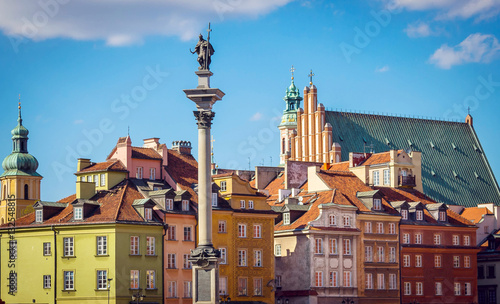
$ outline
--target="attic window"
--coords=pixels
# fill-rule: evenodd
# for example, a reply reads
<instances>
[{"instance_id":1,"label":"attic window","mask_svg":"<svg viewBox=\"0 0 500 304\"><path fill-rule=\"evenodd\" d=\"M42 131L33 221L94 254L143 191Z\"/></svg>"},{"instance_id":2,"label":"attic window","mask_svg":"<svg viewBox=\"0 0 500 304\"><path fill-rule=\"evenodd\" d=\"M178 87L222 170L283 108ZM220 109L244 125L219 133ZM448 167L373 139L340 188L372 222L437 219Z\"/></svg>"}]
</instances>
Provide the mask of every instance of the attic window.
<instances>
[{"instance_id":1,"label":"attic window","mask_svg":"<svg viewBox=\"0 0 500 304\"><path fill-rule=\"evenodd\" d=\"M81 207L75 207L74 210L74 220L83 220L83 208Z\"/></svg>"},{"instance_id":2,"label":"attic window","mask_svg":"<svg viewBox=\"0 0 500 304\"><path fill-rule=\"evenodd\" d=\"M166 199L166 203L165 206L166 210L173 210L173 199Z\"/></svg>"},{"instance_id":3,"label":"attic window","mask_svg":"<svg viewBox=\"0 0 500 304\"><path fill-rule=\"evenodd\" d=\"M43 211L41 208L40 210L36 210L36 222L39 223L43 222Z\"/></svg>"},{"instance_id":4,"label":"attic window","mask_svg":"<svg viewBox=\"0 0 500 304\"><path fill-rule=\"evenodd\" d=\"M433 150L435 147L434 143L431 141L430 140L430 145Z\"/></svg>"},{"instance_id":5,"label":"attic window","mask_svg":"<svg viewBox=\"0 0 500 304\"><path fill-rule=\"evenodd\" d=\"M408 220L408 210L406 209L402 209L401 212L402 220Z\"/></svg>"},{"instance_id":6,"label":"attic window","mask_svg":"<svg viewBox=\"0 0 500 304\"><path fill-rule=\"evenodd\" d=\"M144 218L149 221L150 220L152 220L152 208L145 208L144 211Z\"/></svg>"},{"instance_id":7,"label":"attic window","mask_svg":"<svg viewBox=\"0 0 500 304\"><path fill-rule=\"evenodd\" d=\"M221 191L226 191L226 181L221 181L220 187L221 185Z\"/></svg>"},{"instance_id":8,"label":"attic window","mask_svg":"<svg viewBox=\"0 0 500 304\"><path fill-rule=\"evenodd\" d=\"M417 210L416 213L416 220L421 221L423 220L423 210Z\"/></svg>"},{"instance_id":9,"label":"attic window","mask_svg":"<svg viewBox=\"0 0 500 304\"><path fill-rule=\"evenodd\" d=\"M453 143L451 144L453 149L456 150L457 148L455 144Z\"/></svg>"},{"instance_id":10,"label":"attic window","mask_svg":"<svg viewBox=\"0 0 500 304\"><path fill-rule=\"evenodd\" d=\"M290 223L290 213L284 213L283 216L283 224L285 225L289 225Z\"/></svg>"},{"instance_id":11,"label":"attic window","mask_svg":"<svg viewBox=\"0 0 500 304\"><path fill-rule=\"evenodd\" d=\"M189 200L182 200L182 211L189 211Z\"/></svg>"},{"instance_id":12,"label":"attic window","mask_svg":"<svg viewBox=\"0 0 500 304\"><path fill-rule=\"evenodd\" d=\"M373 210L382 210L382 208L381 199L374 199L373 204Z\"/></svg>"},{"instance_id":13,"label":"attic window","mask_svg":"<svg viewBox=\"0 0 500 304\"><path fill-rule=\"evenodd\" d=\"M217 207L218 196L217 192L213 193L212 194L212 205L213 207Z\"/></svg>"},{"instance_id":14,"label":"attic window","mask_svg":"<svg viewBox=\"0 0 500 304\"><path fill-rule=\"evenodd\" d=\"M444 211L439 211L439 221L444 222L446 221L446 212Z\"/></svg>"}]
</instances>

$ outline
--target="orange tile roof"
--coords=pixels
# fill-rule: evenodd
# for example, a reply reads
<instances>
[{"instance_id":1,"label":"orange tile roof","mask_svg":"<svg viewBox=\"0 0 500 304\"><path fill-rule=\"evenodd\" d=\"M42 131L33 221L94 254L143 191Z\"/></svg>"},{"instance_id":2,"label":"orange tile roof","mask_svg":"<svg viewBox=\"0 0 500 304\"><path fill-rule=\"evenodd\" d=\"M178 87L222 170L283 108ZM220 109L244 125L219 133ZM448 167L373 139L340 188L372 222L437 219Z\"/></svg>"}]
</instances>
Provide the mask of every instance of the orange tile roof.
<instances>
[{"instance_id":1,"label":"orange tile roof","mask_svg":"<svg viewBox=\"0 0 500 304\"><path fill-rule=\"evenodd\" d=\"M182 190L187 190L192 196L193 202L198 203L196 192L193 190L192 185L198 183L198 165L196 159L192 155L182 154L177 151L168 148L168 166L165 167L167 171L172 178L178 185Z\"/></svg>"},{"instance_id":2,"label":"orange tile roof","mask_svg":"<svg viewBox=\"0 0 500 304\"><path fill-rule=\"evenodd\" d=\"M252 188L255 188L256 186L256 179L254 179L249 182L249 183Z\"/></svg>"},{"instance_id":3,"label":"orange tile roof","mask_svg":"<svg viewBox=\"0 0 500 304\"><path fill-rule=\"evenodd\" d=\"M488 208L484 207L469 207L471 208L466 208L462 211L461 216L471 221L472 223L477 224L483 217L483 215L491 215L493 214Z\"/></svg>"},{"instance_id":4,"label":"orange tile roof","mask_svg":"<svg viewBox=\"0 0 500 304\"><path fill-rule=\"evenodd\" d=\"M92 164L88 167L76 173L96 172L101 171L121 171L126 172L127 170L126 168L120 160L107 160L106 162L94 163Z\"/></svg>"},{"instance_id":5,"label":"orange tile roof","mask_svg":"<svg viewBox=\"0 0 500 304\"><path fill-rule=\"evenodd\" d=\"M342 162L330 164L328 170L325 171L349 171L349 161L345 161L343 162Z\"/></svg>"},{"instance_id":6,"label":"orange tile roof","mask_svg":"<svg viewBox=\"0 0 500 304\"><path fill-rule=\"evenodd\" d=\"M152 148L134 147L132 147L132 158L141 159L162 159L162 157L157 151Z\"/></svg>"},{"instance_id":7,"label":"orange tile roof","mask_svg":"<svg viewBox=\"0 0 500 304\"><path fill-rule=\"evenodd\" d=\"M268 190L269 196L267 200L269 204L273 205L274 202L277 201L279 193L279 189L284 189L284 183L285 177L283 173L282 175L277 177L270 182L270 183L263 189Z\"/></svg>"},{"instance_id":8,"label":"orange tile roof","mask_svg":"<svg viewBox=\"0 0 500 304\"><path fill-rule=\"evenodd\" d=\"M73 194L69 196L59 200L58 202L61 203L69 203L73 202L76 198L76 194Z\"/></svg>"},{"instance_id":9,"label":"orange tile roof","mask_svg":"<svg viewBox=\"0 0 500 304\"><path fill-rule=\"evenodd\" d=\"M361 162L360 166L367 165L372 165L377 164L388 163L390 160L390 156L389 152L383 152L381 153L377 153L372 155L362 163Z\"/></svg>"}]
</instances>

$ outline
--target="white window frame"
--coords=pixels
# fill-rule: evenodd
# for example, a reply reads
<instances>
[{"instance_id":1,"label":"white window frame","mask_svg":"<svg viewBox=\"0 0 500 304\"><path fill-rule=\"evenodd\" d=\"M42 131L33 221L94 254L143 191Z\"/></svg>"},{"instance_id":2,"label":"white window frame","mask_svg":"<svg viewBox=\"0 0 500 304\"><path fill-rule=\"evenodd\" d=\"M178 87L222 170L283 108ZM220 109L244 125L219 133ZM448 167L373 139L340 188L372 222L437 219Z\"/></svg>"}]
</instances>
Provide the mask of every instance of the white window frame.
<instances>
[{"instance_id":1,"label":"white window frame","mask_svg":"<svg viewBox=\"0 0 500 304\"><path fill-rule=\"evenodd\" d=\"M152 180L155 180L156 178L156 168L150 168L150 178L148 179Z\"/></svg>"},{"instance_id":2,"label":"white window frame","mask_svg":"<svg viewBox=\"0 0 500 304\"><path fill-rule=\"evenodd\" d=\"M385 275L382 273L378 273L377 276L377 289L380 290L384 290L385 288Z\"/></svg>"},{"instance_id":3,"label":"white window frame","mask_svg":"<svg viewBox=\"0 0 500 304\"><path fill-rule=\"evenodd\" d=\"M455 255L454 257L453 255L453 268L460 268L460 256Z\"/></svg>"},{"instance_id":4,"label":"white window frame","mask_svg":"<svg viewBox=\"0 0 500 304\"><path fill-rule=\"evenodd\" d=\"M329 253L332 255L337 255L338 253L338 242L336 238L330 238L329 241Z\"/></svg>"},{"instance_id":5,"label":"white window frame","mask_svg":"<svg viewBox=\"0 0 500 304\"><path fill-rule=\"evenodd\" d=\"M332 226L337 226L336 217L334 214L330 214L332 215L329 215L329 225Z\"/></svg>"},{"instance_id":6,"label":"white window frame","mask_svg":"<svg viewBox=\"0 0 500 304\"><path fill-rule=\"evenodd\" d=\"M167 284L167 298L177 298L177 281L168 281Z\"/></svg>"},{"instance_id":7,"label":"white window frame","mask_svg":"<svg viewBox=\"0 0 500 304\"><path fill-rule=\"evenodd\" d=\"M389 234L396 234L396 224L394 223L389 223Z\"/></svg>"},{"instance_id":8,"label":"white window frame","mask_svg":"<svg viewBox=\"0 0 500 304\"><path fill-rule=\"evenodd\" d=\"M373 262L373 247L371 246L365 246L365 262Z\"/></svg>"},{"instance_id":9,"label":"white window frame","mask_svg":"<svg viewBox=\"0 0 500 304\"><path fill-rule=\"evenodd\" d=\"M227 191L226 182L227 181L221 181L220 187L221 185L221 191Z\"/></svg>"},{"instance_id":10,"label":"white window frame","mask_svg":"<svg viewBox=\"0 0 500 304\"><path fill-rule=\"evenodd\" d=\"M442 282L435 282L435 295L442 295Z\"/></svg>"},{"instance_id":11,"label":"white window frame","mask_svg":"<svg viewBox=\"0 0 500 304\"><path fill-rule=\"evenodd\" d=\"M460 282L454 282L454 295L457 296L461 295L461 286Z\"/></svg>"},{"instance_id":12,"label":"white window frame","mask_svg":"<svg viewBox=\"0 0 500 304\"><path fill-rule=\"evenodd\" d=\"M155 256L156 254L155 241L155 237L147 236L146 239L146 255L151 256Z\"/></svg>"},{"instance_id":13,"label":"white window frame","mask_svg":"<svg viewBox=\"0 0 500 304\"><path fill-rule=\"evenodd\" d=\"M238 238L246 238L247 236L247 231L246 224L240 223L238 225Z\"/></svg>"},{"instance_id":14,"label":"white window frame","mask_svg":"<svg viewBox=\"0 0 500 304\"><path fill-rule=\"evenodd\" d=\"M286 212L288 213L284 213L283 216L283 224L285 225L289 225L290 223L290 213Z\"/></svg>"},{"instance_id":15,"label":"white window frame","mask_svg":"<svg viewBox=\"0 0 500 304\"><path fill-rule=\"evenodd\" d=\"M63 240L63 252L65 257L70 257L74 256L74 238L72 237L64 237Z\"/></svg>"},{"instance_id":16,"label":"white window frame","mask_svg":"<svg viewBox=\"0 0 500 304\"><path fill-rule=\"evenodd\" d=\"M275 256L280 257L281 255L281 244L275 244Z\"/></svg>"},{"instance_id":17,"label":"white window frame","mask_svg":"<svg viewBox=\"0 0 500 304\"><path fill-rule=\"evenodd\" d=\"M383 172L383 177L384 185L390 185L390 170L388 169L384 169Z\"/></svg>"},{"instance_id":18,"label":"white window frame","mask_svg":"<svg viewBox=\"0 0 500 304\"><path fill-rule=\"evenodd\" d=\"M422 244L422 234L420 233L416 233L415 236L415 244Z\"/></svg>"},{"instance_id":19,"label":"white window frame","mask_svg":"<svg viewBox=\"0 0 500 304\"><path fill-rule=\"evenodd\" d=\"M411 282L404 282L404 295L411 295Z\"/></svg>"},{"instance_id":20,"label":"white window frame","mask_svg":"<svg viewBox=\"0 0 500 304\"><path fill-rule=\"evenodd\" d=\"M395 263L396 261L396 247L389 247L389 263Z\"/></svg>"},{"instance_id":21,"label":"white window frame","mask_svg":"<svg viewBox=\"0 0 500 304\"><path fill-rule=\"evenodd\" d=\"M238 277L238 296L247 296L248 294L248 278L246 277Z\"/></svg>"},{"instance_id":22,"label":"white window frame","mask_svg":"<svg viewBox=\"0 0 500 304\"><path fill-rule=\"evenodd\" d=\"M227 228L226 230L227 223L226 221L220 220L218 224L218 233L227 233Z\"/></svg>"},{"instance_id":23,"label":"white window frame","mask_svg":"<svg viewBox=\"0 0 500 304\"><path fill-rule=\"evenodd\" d=\"M443 221L442 222L446 221L446 211L439 211L439 221Z\"/></svg>"},{"instance_id":24,"label":"white window frame","mask_svg":"<svg viewBox=\"0 0 500 304\"><path fill-rule=\"evenodd\" d=\"M238 262L237 266L242 267L246 267L248 265L247 262L247 250L245 249L239 249L238 252Z\"/></svg>"},{"instance_id":25,"label":"white window frame","mask_svg":"<svg viewBox=\"0 0 500 304\"><path fill-rule=\"evenodd\" d=\"M191 255L187 254L183 254L183 269L192 269L192 264L189 260L189 256Z\"/></svg>"},{"instance_id":26,"label":"white window frame","mask_svg":"<svg viewBox=\"0 0 500 304\"><path fill-rule=\"evenodd\" d=\"M415 287L415 291L416 295L423 295L423 282L416 282Z\"/></svg>"},{"instance_id":27,"label":"white window frame","mask_svg":"<svg viewBox=\"0 0 500 304\"><path fill-rule=\"evenodd\" d=\"M410 257L411 259L410 255L403 255L403 267L411 267L411 261Z\"/></svg>"},{"instance_id":28,"label":"white window frame","mask_svg":"<svg viewBox=\"0 0 500 304\"><path fill-rule=\"evenodd\" d=\"M330 271L329 276L329 281L330 287L339 287L338 280L338 272L336 271Z\"/></svg>"},{"instance_id":29,"label":"white window frame","mask_svg":"<svg viewBox=\"0 0 500 304\"><path fill-rule=\"evenodd\" d=\"M416 210L416 220L418 221L422 221L423 219L423 210Z\"/></svg>"},{"instance_id":30,"label":"white window frame","mask_svg":"<svg viewBox=\"0 0 500 304\"><path fill-rule=\"evenodd\" d=\"M97 290L107 290L107 270L97 270L96 275L97 273Z\"/></svg>"},{"instance_id":31,"label":"white window frame","mask_svg":"<svg viewBox=\"0 0 500 304\"><path fill-rule=\"evenodd\" d=\"M130 239L130 255L140 255L140 248L139 244L140 240L139 236L131 236Z\"/></svg>"},{"instance_id":32,"label":"white window frame","mask_svg":"<svg viewBox=\"0 0 500 304\"><path fill-rule=\"evenodd\" d=\"M43 288L46 289L50 289L51 287L51 275L43 275Z\"/></svg>"},{"instance_id":33,"label":"white window frame","mask_svg":"<svg viewBox=\"0 0 500 304\"><path fill-rule=\"evenodd\" d=\"M352 255L351 240L352 239L343 239L343 255Z\"/></svg>"},{"instance_id":34,"label":"white window frame","mask_svg":"<svg viewBox=\"0 0 500 304\"><path fill-rule=\"evenodd\" d=\"M263 287L262 284L262 278L254 278L253 281L254 292L253 295L256 296L262 296Z\"/></svg>"},{"instance_id":35,"label":"white window frame","mask_svg":"<svg viewBox=\"0 0 500 304\"><path fill-rule=\"evenodd\" d=\"M442 266L442 256L440 255L434 255L434 267L437 268L441 268Z\"/></svg>"},{"instance_id":36,"label":"white window frame","mask_svg":"<svg viewBox=\"0 0 500 304\"><path fill-rule=\"evenodd\" d=\"M136 178L139 179L143 179L143 168L141 167L137 167L136 172Z\"/></svg>"},{"instance_id":37,"label":"white window frame","mask_svg":"<svg viewBox=\"0 0 500 304\"><path fill-rule=\"evenodd\" d=\"M372 233L372 223L370 222L365 222L365 233Z\"/></svg>"},{"instance_id":38,"label":"white window frame","mask_svg":"<svg viewBox=\"0 0 500 304\"><path fill-rule=\"evenodd\" d=\"M74 207L74 220L83 220L83 207L79 206L80 207Z\"/></svg>"},{"instance_id":39,"label":"white window frame","mask_svg":"<svg viewBox=\"0 0 500 304\"><path fill-rule=\"evenodd\" d=\"M344 227L351 227L351 217L347 215L346 215L344 216L343 217L343 221Z\"/></svg>"},{"instance_id":40,"label":"white window frame","mask_svg":"<svg viewBox=\"0 0 500 304\"><path fill-rule=\"evenodd\" d=\"M173 199L169 198L167 198L166 201L165 206L166 210L173 210Z\"/></svg>"},{"instance_id":41,"label":"white window frame","mask_svg":"<svg viewBox=\"0 0 500 304\"><path fill-rule=\"evenodd\" d=\"M97 249L96 251L98 256L107 255L107 236L96 236L96 245Z\"/></svg>"},{"instance_id":42,"label":"white window frame","mask_svg":"<svg viewBox=\"0 0 500 304\"><path fill-rule=\"evenodd\" d=\"M152 220L152 208L144 208L145 220L149 221Z\"/></svg>"},{"instance_id":43,"label":"white window frame","mask_svg":"<svg viewBox=\"0 0 500 304\"><path fill-rule=\"evenodd\" d=\"M459 246L460 244L460 236L458 235L453 235L452 238L452 244L455 246Z\"/></svg>"},{"instance_id":44,"label":"white window frame","mask_svg":"<svg viewBox=\"0 0 500 304\"><path fill-rule=\"evenodd\" d=\"M169 225L167 232L167 240L174 241L176 240L176 225Z\"/></svg>"},{"instance_id":45,"label":"white window frame","mask_svg":"<svg viewBox=\"0 0 500 304\"><path fill-rule=\"evenodd\" d=\"M134 290L139 289L140 285L140 282L139 277L140 273L139 270L131 270L130 273L130 289Z\"/></svg>"},{"instance_id":46,"label":"white window frame","mask_svg":"<svg viewBox=\"0 0 500 304\"><path fill-rule=\"evenodd\" d=\"M471 266L471 257L469 256L464 256L464 266L462 267L466 268L470 268Z\"/></svg>"},{"instance_id":47,"label":"white window frame","mask_svg":"<svg viewBox=\"0 0 500 304\"><path fill-rule=\"evenodd\" d=\"M167 253L167 269L177 269L177 263L176 253Z\"/></svg>"},{"instance_id":48,"label":"white window frame","mask_svg":"<svg viewBox=\"0 0 500 304\"><path fill-rule=\"evenodd\" d=\"M192 281L184 281L183 288L184 286L184 298L192 298Z\"/></svg>"},{"instance_id":49,"label":"white window frame","mask_svg":"<svg viewBox=\"0 0 500 304\"><path fill-rule=\"evenodd\" d=\"M228 283L228 278L224 276L220 276L219 279L219 295L228 295L228 289L227 291L228 286L227 281Z\"/></svg>"},{"instance_id":50,"label":"white window frame","mask_svg":"<svg viewBox=\"0 0 500 304\"><path fill-rule=\"evenodd\" d=\"M249 200L248 203L248 209L254 209L254 204L253 200Z\"/></svg>"},{"instance_id":51,"label":"white window frame","mask_svg":"<svg viewBox=\"0 0 500 304\"><path fill-rule=\"evenodd\" d=\"M384 227L383 222L377 222L376 225L377 223L376 227L377 225L377 234L384 234Z\"/></svg>"},{"instance_id":52,"label":"white window frame","mask_svg":"<svg viewBox=\"0 0 500 304\"><path fill-rule=\"evenodd\" d=\"M390 275L389 273L389 288L390 290L394 290L397 289L397 278L396 274L391 273Z\"/></svg>"},{"instance_id":53,"label":"white window frame","mask_svg":"<svg viewBox=\"0 0 500 304\"><path fill-rule=\"evenodd\" d=\"M183 232L183 241L191 241L193 240L192 235L192 227L190 226L184 226Z\"/></svg>"},{"instance_id":54,"label":"white window frame","mask_svg":"<svg viewBox=\"0 0 500 304\"><path fill-rule=\"evenodd\" d=\"M262 267L262 250L254 250L254 267Z\"/></svg>"},{"instance_id":55,"label":"white window frame","mask_svg":"<svg viewBox=\"0 0 500 304\"><path fill-rule=\"evenodd\" d=\"M254 224L253 227L253 238L262 238L262 225L260 224Z\"/></svg>"},{"instance_id":56,"label":"white window frame","mask_svg":"<svg viewBox=\"0 0 500 304\"><path fill-rule=\"evenodd\" d=\"M470 236L468 235L464 235L463 245L466 246L470 246Z\"/></svg>"},{"instance_id":57,"label":"white window frame","mask_svg":"<svg viewBox=\"0 0 500 304\"><path fill-rule=\"evenodd\" d=\"M38 223L44 222L43 221L43 211L42 209L38 209L35 211L36 217L35 221Z\"/></svg>"},{"instance_id":58,"label":"white window frame","mask_svg":"<svg viewBox=\"0 0 500 304\"><path fill-rule=\"evenodd\" d=\"M344 271L343 276L343 286L346 287L352 287L352 272L350 271Z\"/></svg>"},{"instance_id":59,"label":"white window frame","mask_svg":"<svg viewBox=\"0 0 500 304\"><path fill-rule=\"evenodd\" d=\"M415 255L415 267L423 267L422 264L423 263L422 260L422 255Z\"/></svg>"},{"instance_id":60,"label":"white window frame","mask_svg":"<svg viewBox=\"0 0 500 304\"><path fill-rule=\"evenodd\" d=\"M50 256L51 254L51 242L44 242L43 245L43 255L46 256Z\"/></svg>"},{"instance_id":61,"label":"white window frame","mask_svg":"<svg viewBox=\"0 0 500 304\"><path fill-rule=\"evenodd\" d=\"M155 270L147 270L146 273L146 290L156 289L156 279L155 274L156 276Z\"/></svg>"},{"instance_id":62,"label":"white window frame","mask_svg":"<svg viewBox=\"0 0 500 304\"><path fill-rule=\"evenodd\" d=\"M378 246L377 249L377 254L378 262L381 263L385 263L385 250L383 246Z\"/></svg>"},{"instance_id":63,"label":"white window frame","mask_svg":"<svg viewBox=\"0 0 500 304\"><path fill-rule=\"evenodd\" d=\"M223 247L219 248L221 255L221 260L220 264L227 264L227 248Z\"/></svg>"},{"instance_id":64,"label":"white window frame","mask_svg":"<svg viewBox=\"0 0 500 304\"><path fill-rule=\"evenodd\" d=\"M381 199L378 198L374 198L373 201L373 210L377 210L378 211L382 210L382 203Z\"/></svg>"},{"instance_id":65,"label":"white window frame","mask_svg":"<svg viewBox=\"0 0 500 304\"><path fill-rule=\"evenodd\" d=\"M212 207L217 207L218 205L218 194L219 193L215 192L213 193L212 194Z\"/></svg>"},{"instance_id":66,"label":"white window frame","mask_svg":"<svg viewBox=\"0 0 500 304\"><path fill-rule=\"evenodd\" d=\"M190 209L189 204L189 200L182 200L182 211L189 211Z\"/></svg>"},{"instance_id":67,"label":"white window frame","mask_svg":"<svg viewBox=\"0 0 500 304\"><path fill-rule=\"evenodd\" d=\"M468 296L472 295L472 286L470 282L466 282L465 284L464 282L464 295Z\"/></svg>"},{"instance_id":68,"label":"white window frame","mask_svg":"<svg viewBox=\"0 0 500 304\"><path fill-rule=\"evenodd\" d=\"M102 187L106 185L106 175L104 174L100 174L100 186Z\"/></svg>"},{"instance_id":69,"label":"white window frame","mask_svg":"<svg viewBox=\"0 0 500 304\"><path fill-rule=\"evenodd\" d=\"M380 184L380 174L378 170L372 172L373 184L375 186L379 186Z\"/></svg>"},{"instance_id":70,"label":"white window frame","mask_svg":"<svg viewBox=\"0 0 500 304\"><path fill-rule=\"evenodd\" d=\"M371 273L366 273L365 276L365 288L368 289L373 289L373 274Z\"/></svg>"},{"instance_id":71,"label":"white window frame","mask_svg":"<svg viewBox=\"0 0 500 304\"><path fill-rule=\"evenodd\" d=\"M244 200L240 200L240 209L245 209L246 201Z\"/></svg>"},{"instance_id":72,"label":"white window frame","mask_svg":"<svg viewBox=\"0 0 500 304\"><path fill-rule=\"evenodd\" d=\"M323 239L321 238L315 238L315 254L323 254Z\"/></svg>"},{"instance_id":73,"label":"white window frame","mask_svg":"<svg viewBox=\"0 0 500 304\"><path fill-rule=\"evenodd\" d=\"M407 209L401 209L401 212L402 220L408 220L408 213L409 213Z\"/></svg>"},{"instance_id":74,"label":"white window frame","mask_svg":"<svg viewBox=\"0 0 500 304\"><path fill-rule=\"evenodd\" d=\"M64 286L63 284L64 290L74 290L75 288L74 271L65 271L63 272Z\"/></svg>"},{"instance_id":75,"label":"white window frame","mask_svg":"<svg viewBox=\"0 0 500 304\"><path fill-rule=\"evenodd\" d=\"M403 244L410 244L410 233L403 233Z\"/></svg>"},{"instance_id":76,"label":"white window frame","mask_svg":"<svg viewBox=\"0 0 500 304\"><path fill-rule=\"evenodd\" d=\"M441 235L439 234L434 234L433 239L434 245L441 245Z\"/></svg>"},{"instance_id":77,"label":"white window frame","mask_svg":"<svg viewBox=\"0 0 500 304\"><path fill-rule=\"evenodd\" d=\"M315 287L323 287L323 272L321 271L316 271L315 274Z\"/></svg>"}]
</instances>

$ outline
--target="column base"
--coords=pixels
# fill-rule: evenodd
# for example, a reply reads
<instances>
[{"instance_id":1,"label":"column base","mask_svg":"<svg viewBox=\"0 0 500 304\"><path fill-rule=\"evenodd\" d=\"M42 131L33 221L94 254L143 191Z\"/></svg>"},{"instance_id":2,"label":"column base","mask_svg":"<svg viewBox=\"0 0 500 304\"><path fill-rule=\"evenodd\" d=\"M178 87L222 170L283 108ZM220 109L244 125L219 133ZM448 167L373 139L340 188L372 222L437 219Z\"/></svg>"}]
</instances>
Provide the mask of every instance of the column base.
<instances>
[{"instance_id":1,"label":"column base","mask_svg":"<svg viewBox=\"0 0 500 304\"><path fill-rule=\"evenodd\" d=\"M210 246L200 246L191 252L189 260L192 264L193 296L193 304L219 304L219 280L218 265L220 254L218 250Z\"/></svg>"}]
</instances>

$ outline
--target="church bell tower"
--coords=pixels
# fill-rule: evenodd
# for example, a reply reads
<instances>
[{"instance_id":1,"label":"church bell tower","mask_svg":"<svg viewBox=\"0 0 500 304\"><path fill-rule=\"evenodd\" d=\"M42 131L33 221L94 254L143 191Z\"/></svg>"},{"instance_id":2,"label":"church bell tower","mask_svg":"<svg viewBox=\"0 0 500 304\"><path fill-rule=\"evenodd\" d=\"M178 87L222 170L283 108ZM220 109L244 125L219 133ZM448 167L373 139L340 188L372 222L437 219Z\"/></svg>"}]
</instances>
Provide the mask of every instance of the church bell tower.
<instances>
[{"instance_id":1,"label":"church bell tower","mask_svg":"<svg viewBox=\"0 0 500 304\"><path fill-rule=\"evenodd\" d=\"M287 159L291 157L292 149L292 137L296 136L297 122L297 111L300 107L300 102L302 101L302 97L300 97L300 93L294 83L294 73L295 69L293 66L290 70L292 74L291 81L291 85L287 88L285 97L283 98L286 104L286 107L283 113L280 125L278 127L280 131L280 165L284 165Z\"/></svg>"}]
</instances>

